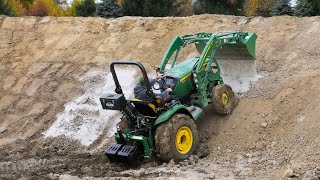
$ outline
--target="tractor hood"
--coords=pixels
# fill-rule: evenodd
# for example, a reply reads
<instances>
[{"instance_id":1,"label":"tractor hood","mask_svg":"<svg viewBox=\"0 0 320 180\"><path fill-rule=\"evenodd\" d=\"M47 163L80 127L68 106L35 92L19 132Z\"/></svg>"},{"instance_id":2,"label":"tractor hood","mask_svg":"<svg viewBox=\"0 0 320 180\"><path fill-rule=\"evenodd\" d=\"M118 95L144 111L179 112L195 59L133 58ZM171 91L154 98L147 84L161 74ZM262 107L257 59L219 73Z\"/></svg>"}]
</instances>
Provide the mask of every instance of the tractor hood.
<instances>
[{"instance_id":1,"label":"tractor hood","mask_svg":"<svg viewBox=\"0 0 320 180\"><path fill-rule=\"evenodd\" d=\"M196 58L188 60L186 60L180 63L175 65L175 66L165 73L165 76L169 76L174 77L179 79L183 77L190 72L191 72L197 62L199 58L199 57Z\"/></svg>"}]
</instances>

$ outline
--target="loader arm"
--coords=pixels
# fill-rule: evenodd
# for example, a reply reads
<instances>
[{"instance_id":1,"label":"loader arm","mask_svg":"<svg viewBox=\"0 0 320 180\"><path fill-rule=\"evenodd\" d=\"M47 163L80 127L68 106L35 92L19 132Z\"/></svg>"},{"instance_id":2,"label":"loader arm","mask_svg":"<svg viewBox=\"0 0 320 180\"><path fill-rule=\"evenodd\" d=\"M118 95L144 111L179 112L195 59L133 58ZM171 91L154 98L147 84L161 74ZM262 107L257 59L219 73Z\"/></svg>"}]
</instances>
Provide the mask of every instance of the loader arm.
<instances>
[{"instance_id":1,"label":"loader arm","mask_svg":"<svg viewBox=\"0 0 320 180\"><path fill-rule=\"evenodd\" d=\"M166 52L161 62L160 67L160 73L164 73L165 68L167 64L174 52L178 52L179 50L183 45L183 40L180 38L182 37L176 36L171 43ZM172 64L171 68L173 67L176 59L176 57L175 56L174 62Z\"/></svg>"}]
</instances>

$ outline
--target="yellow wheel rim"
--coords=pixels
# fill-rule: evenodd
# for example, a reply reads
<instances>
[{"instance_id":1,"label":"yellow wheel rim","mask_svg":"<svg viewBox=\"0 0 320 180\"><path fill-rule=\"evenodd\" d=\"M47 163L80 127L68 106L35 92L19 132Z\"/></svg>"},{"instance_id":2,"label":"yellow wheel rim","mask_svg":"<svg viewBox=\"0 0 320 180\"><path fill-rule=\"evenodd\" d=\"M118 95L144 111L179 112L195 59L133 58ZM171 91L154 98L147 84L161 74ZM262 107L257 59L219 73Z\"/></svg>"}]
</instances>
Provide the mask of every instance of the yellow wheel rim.
<instances>
[{"instance_id":1,"label":"yellow wheel rim","mask_svg":"<svg viewBox=\"0 0 320 180\"><path fill-rule=\"evenodd\" d=\"M190 128L186 126L182 126L178 131L176 135L176 147L177 149L180 154L185 154L189 152L192 147L193 141L193 136L192 132Z\"/></svg>"},{"instance_id":2,"label":"yellow wheel rim","mask_svg":"<svg viewBox=\"0 0 320 180\"><path fill-rule=\"evenodd\" d=\"M226 93L225 91L222 95L222 104L225 106L229 105L228 104L229 99L227 91Z\"/></svg>"}]
</instances>

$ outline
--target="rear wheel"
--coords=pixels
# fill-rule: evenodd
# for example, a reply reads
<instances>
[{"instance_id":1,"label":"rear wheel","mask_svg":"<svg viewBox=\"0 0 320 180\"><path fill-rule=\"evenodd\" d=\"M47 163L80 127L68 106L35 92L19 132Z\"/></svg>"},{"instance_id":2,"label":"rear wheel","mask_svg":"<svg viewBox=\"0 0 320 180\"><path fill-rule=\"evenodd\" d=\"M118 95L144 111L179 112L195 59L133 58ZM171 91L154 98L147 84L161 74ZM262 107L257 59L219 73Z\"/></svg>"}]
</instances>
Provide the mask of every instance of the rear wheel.
<instances>
[{"instance_id":1,"label":"rear wheel","mask_svg":"<svg viewBox=\"0 0 320 180\"><path fill-rule=\"evenodd\" d=\"M224 115L230 114L234 108L235 100L234 94L231 87L228 85L224 84L220 84L216 86L215 86L212 91L212 101L213 107L216 113Z\"/></svg>"},{"instance_id":2,"label":"rear wheel","mask_svg":"<svg viewBox=\"0 0 320 180\"><path fill-rule=\"evenodd\" d=\"M191 154L192 154L197 150L199 142L199 136L198 131L196 125L192 119L188 116L184 114L176 114L166 122L162 124L157 128L155 138L155 143L158 154L160 159L164 161L169 161L172 159L176 161L180 161L189 158Z\"/></svg>"}]
</instances>

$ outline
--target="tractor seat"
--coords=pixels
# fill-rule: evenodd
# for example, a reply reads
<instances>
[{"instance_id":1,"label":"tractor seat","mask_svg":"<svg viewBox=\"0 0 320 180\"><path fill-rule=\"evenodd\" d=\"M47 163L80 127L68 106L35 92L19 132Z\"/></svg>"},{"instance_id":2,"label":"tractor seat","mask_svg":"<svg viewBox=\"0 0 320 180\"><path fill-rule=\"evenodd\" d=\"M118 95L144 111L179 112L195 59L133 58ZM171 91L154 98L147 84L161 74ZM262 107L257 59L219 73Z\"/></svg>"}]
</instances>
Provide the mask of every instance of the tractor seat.
<instances>
[{"instance_id":1,"label":"tractor seat","mask_svg":"<svg viewBox=\"0 0 320 180\"><path fill-rule=\"evenodd\" d=\"M136 108L142 115L146 116L155 117L157 116L157 112L154 104L151 103L147 101L143 101L139 99L135 98L133 99L131 99L130 102L134 104Z\"/></svg>"}]
</instances>

